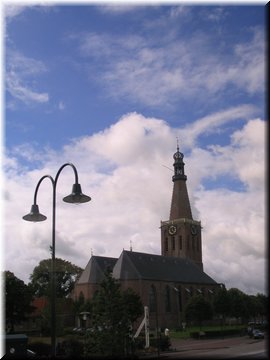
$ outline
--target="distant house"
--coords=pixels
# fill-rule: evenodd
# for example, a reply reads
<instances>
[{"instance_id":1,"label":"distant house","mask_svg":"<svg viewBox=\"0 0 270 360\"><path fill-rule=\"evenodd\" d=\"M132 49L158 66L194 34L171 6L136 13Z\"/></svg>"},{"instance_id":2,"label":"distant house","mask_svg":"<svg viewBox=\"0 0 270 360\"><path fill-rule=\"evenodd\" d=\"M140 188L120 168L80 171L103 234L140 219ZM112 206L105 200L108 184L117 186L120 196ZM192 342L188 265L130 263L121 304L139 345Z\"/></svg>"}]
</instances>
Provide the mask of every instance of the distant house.
<instances>
[{"instance_id":1,"label":"distant house","mask_svg":"<svg viewBox=\"0 0 270 360\"><path fill-rule=\"evenodd\" d=\"M40 333L41 329L41 324L42 314L44 310L48 303L47 297L43 296L45 297L34 298L34 299L31 304L34 308L33 312L27 316L27 320L24 321L17 325L16 324L15 331L32 332L36 333L34 332Z\"/></svg>"},{"instance_id":2,"label":"distant house","mask_svg":"<svg viewBox=\"0 0 270 360\"><path fill-rule=\"evenodd\" d=\"M20 332L32 333L36 335L39 335L46 331L45 329L50 327L50 318L49 299L45 296L34 298L31 304L34 308L33 312L27 315L27 319L20 324L15 327L15 332L22 331ZM64 327L68 326L72 327L74 325L75 317L73 309L73 303L71 299L62 298L58 298L56 302L57 316L57 322L60 326Z\"/></svg>"},{"instance_id":3,"label":"distant house","mask_svg":"<svg viewBox=\"0 0 270 360\"><path fill-rule=\"evenodd\" d=\"M143 305L149 308L150 327L172 328L180 326L185 321L183 309L190 297L199 294L210 300L221 285L203 271L202 252L201 223L193 219L186 184L187 178L184 171L183 155L177 145L177 151L174 155L174 175L172 179L174 184L171 202L170 218L166 221L161 221L161 255L143 253L131 251L123 251L118 258L92 256L76 284L72 296L74 300L83 295L85 299L91 299L99 287L100 283L104 277L104 272L108 268L112 271L113 277L119 280L123 289L131 288L140 295Z\"/></svg>"}]
</instances>

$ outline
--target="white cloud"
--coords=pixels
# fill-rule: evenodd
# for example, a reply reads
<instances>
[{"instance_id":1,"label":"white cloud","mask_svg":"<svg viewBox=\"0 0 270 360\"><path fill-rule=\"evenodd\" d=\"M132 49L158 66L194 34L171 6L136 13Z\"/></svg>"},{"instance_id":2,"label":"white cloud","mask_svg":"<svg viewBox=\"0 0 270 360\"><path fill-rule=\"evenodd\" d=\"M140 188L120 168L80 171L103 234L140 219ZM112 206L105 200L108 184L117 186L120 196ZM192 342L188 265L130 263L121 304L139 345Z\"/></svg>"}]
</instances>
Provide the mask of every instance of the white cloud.
<instances>
[{"instance_id":1,"label":"white cloud","mask_svg":"<svg viewBox=\"0 0 270 360\"><path fill-rule=\"evenodd\" d=\"M250 38L245 42L230 45L226 43L226 50L222 47L213 49L213 41L210 35L202 32L190 34L188 38L178 36L173 32L164 36L145 37L138 35L115 36L105 33L84 33L71 37L78 41L81 54L89 59L89 77L102 84L110 96L115 98L124 97L150 106L167 105L197 96L200 102L209 101L209 96L216 97L220 95L223 90L235 89L251 95L255 93L263 93L265 86L265 36L262 29L258 28L250 30ZM102 69L102 77L98 71L96 79L94 74L95 60Z\"/></svg>"},{"instance_id":2,"label":"white cloud","mask_svg":"<svg viewBox=\"0 0 270 360\"><path fill-rule=\"evenodd\" d=\"M58 105L58 109L61 110L61 111L66 109L66 106L64 102L62 101L60 101Z\"/></svg>"},{"instance_id":3,"label":"white cloud","mask_svg":"<svg viewBox=\"0 0 270 360\"><path fill-rule=\"evenodd\" d=\"M265 169L265 149L262 145L262 142L266 144L265 133L265 124L259 119L255 119L246 124L244 128L236 132L232 136L232 148L235 153L234 160L234 168L242 182L246 184L251 189L263 189L263 185L265 182L266 167Z\"/></svg>"},{"instance_id":4,"label":"white cloud","mask_svg":"<svg viewBox=\"0 0 270 360\"><path fill-rule=\"evenodd\" d=\"M140 114L131 113L122 117L113 125L101 132L77 139L58 152L46 152L46 156L38 169L28 170L21 168L15 157L7 159L6 181L5 226L5 252L6 268L27 281L29 275L40 260L49 257L49 250L51 235L51 183L46 180L41 184L38 195L39 210L48 216L48 222L33 224L22 221L21 217L30 210L35 187L39 178L45 174L54 175L63 163L71 161L77 168L83 191L92 197L92 202L79 206L73 206L62 202L61 198L70 192L74 177L71 167L64 169L59 178L57 189L57 229L56 252L58 257L64 258L82 267L86 265L91 255L91 248L95 255L101 255L118 257L123 248L129 249L131 239L133 250L160 254L160 220L168 220L172 189L171 174L162 164L172 164L176 133L189 134L189 129L172 129L163 119L147 118ZM264 179L262 175L264 170L264 161L257 161L264 148L264 123L261 119L248 120L243 128L233 133L229 145L215 149L200 149L199 145L195 145L189 156L185 157L188 189L192 203L194 218L203 221L203 259L206 272L218 281L226 283L227 287L236 286L244 291L255 292L264 290L265 237L264 230ZM202 178L207 177L207 173L227 176L231 174L248 184L244 193L221 189L207 190L201 184ZM252 186L256 179L244 168L247 158L251 165L257 165L257 186ZM201 132L207 131L207 127L201 126ZM245 160L239 154L247 152ZM27 157L31 156L31 151L26 151ZM248 152L258 155L250 157ZM194 137L199 136L199 130Z\"/></svg>"},{"instance_id":5,"label":"white cloud","mask_svg":"<svg viewBox=\"0 0 270 360\"><path fill-rule=\"evenodd\" d=\"M8 92L16 99L18 99L27 104L32 103L45 103L49 101L49 97L48 93L35 90L35 87L30 80L34 78L33 77L48 71L43 62L34 59L26 57L19 52L11 50L7 52L6 71L5 77L6 81L6 87Z\"/></svg>"},{"instance_id":6,"label":"white cloud","mask_svg":"<svg viewBox=\"0 0 270 360\"><path fill-rule=\"evenodd\" d=\"M135 12L133 11L141 8L140 4L136 5L137 4L133 5L119 2L114 4L108 5L102 5L97 7L98 11L102 12L103 13L116 14L114 15L122 14L130 12Z\"/></svg>"},{"instance_id":7,"label":"white cloud","mask_svg":"<svg viewBox=\"0 0 270 360\"><path fill-rule=\"evenodd\" d=\"M186 126L182 131L185 136L183 136L183 142L184 146L191 147L195 144L194 143L199 136L216 132L223 125L228 123L233 122L239 119L246 119L250 117L256 110L255 106L247 105L240 105L238 106L232 107L226 110L221 111L211 114L199 119L191 124Z\"/></svg>"}]
</instances>

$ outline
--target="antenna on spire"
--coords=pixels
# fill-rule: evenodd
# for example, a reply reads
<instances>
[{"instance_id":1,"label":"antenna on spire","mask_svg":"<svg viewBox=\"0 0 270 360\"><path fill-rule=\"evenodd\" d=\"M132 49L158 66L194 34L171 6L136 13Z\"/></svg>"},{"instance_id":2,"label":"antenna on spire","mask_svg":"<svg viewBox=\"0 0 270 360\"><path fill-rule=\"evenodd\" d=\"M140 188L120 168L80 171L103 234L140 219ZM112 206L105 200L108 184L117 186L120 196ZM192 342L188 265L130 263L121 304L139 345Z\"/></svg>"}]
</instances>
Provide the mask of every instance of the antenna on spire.
<instances>
[{"instance_id":1,"label":"antenna on spire","mask_svg":"<svg viewBox=\"0 0 270 360\"><path fill-rule=\"evenodd\" d=\"M168 169L173 172L174 170L170 168L165 165L161 165L164 167Z\"/></svg>"},{"instance_id":2,"label":"antenna on spire","mask_svg":"<svg viewBox=\"0 0 270 360\"><path fill-rule=\"evenodd\" d=\"M177 151L179 151L179 141L178 136L176 137L177 143Z\"/></svg>"},{"instance_id":3,"label":"antenna on spire","mask_svg":"<svg viewBox=\"0 0 270 360\"><path fill-rule=\"evenodd\" d=\"M132 253L132 240L130 240L130 250Z\"/></svg>"}]
</instances>

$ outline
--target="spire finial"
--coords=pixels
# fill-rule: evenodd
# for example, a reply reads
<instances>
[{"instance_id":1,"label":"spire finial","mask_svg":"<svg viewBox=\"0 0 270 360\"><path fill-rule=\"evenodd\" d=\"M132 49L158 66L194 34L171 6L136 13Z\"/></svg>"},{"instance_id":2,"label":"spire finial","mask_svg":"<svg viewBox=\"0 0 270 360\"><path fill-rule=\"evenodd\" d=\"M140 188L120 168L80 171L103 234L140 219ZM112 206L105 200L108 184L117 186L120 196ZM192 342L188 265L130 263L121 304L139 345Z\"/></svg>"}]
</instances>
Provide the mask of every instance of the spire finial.
<instances>
[{"instance_id":1,"label":"spire finial","mask_svg":"<svg viewBox=\"0 0 270 360\"><path fill-rule=\"evenodd\" d=\"M177 152L179 152L179 141L178 136L176 137L177 143Z\"/></svg>"}]
</instances>

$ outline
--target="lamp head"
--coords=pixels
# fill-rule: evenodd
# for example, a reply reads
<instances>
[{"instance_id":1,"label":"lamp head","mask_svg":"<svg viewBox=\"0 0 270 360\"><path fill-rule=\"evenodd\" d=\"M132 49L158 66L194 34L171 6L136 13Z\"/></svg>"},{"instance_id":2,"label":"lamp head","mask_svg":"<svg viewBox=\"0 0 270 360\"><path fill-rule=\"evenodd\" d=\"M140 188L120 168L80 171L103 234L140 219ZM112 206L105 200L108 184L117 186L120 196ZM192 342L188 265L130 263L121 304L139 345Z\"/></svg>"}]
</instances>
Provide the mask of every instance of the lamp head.
<instances>
[{"instance_id":1,"label":"lamp head","mask_svg":"<svg viewBox=\"0 0 270 360\"><path fill-rule=\"evenodd\" d=\"M73 185L71 194L63 198L63 201L69 203L74 203L76 204L88 202L92 199L88 196L82 193L81 186L81 185L77 183Z\"/></svg>"},{"instance_id":2,"label":"lamp head","mask_svg":"<svg viewBox=\"0 0 270 360\"><path fill-rule=\"evenodd\" d=\"M30 213L24 216L23 215L23 219L27 221L36 222L44 221L48 218L47 217L39 212L39 208L38 205L34 204L31 207Z\"/></svg>"}]
</instances>

